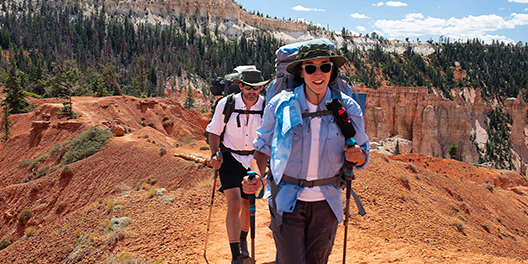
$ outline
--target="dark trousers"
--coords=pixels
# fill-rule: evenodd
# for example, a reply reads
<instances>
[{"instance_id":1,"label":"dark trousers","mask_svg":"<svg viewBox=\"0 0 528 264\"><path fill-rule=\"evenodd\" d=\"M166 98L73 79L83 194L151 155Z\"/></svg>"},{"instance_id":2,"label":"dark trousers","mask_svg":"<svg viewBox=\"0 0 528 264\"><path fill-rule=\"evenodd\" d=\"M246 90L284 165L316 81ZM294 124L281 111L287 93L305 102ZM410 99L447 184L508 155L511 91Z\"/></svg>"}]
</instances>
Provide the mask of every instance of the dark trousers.
<instances>
[{"instance_id":1,"label":"dark trousers","mask_svg":"<svg viewBox=\"0 0 528 264\"><path fill-rule=\"evenodd\" d=\"M273 213L271 213L271 222L270 227L272 231L276 247L276 264L314 264L327 263L333 246L338 224L337 219L326 201L314 202L308 202L298 201L292 213L283 213L283 221L280 226L276 227ZM270 212L274 211L270 209Z\"/></svg>"}]
</instances>

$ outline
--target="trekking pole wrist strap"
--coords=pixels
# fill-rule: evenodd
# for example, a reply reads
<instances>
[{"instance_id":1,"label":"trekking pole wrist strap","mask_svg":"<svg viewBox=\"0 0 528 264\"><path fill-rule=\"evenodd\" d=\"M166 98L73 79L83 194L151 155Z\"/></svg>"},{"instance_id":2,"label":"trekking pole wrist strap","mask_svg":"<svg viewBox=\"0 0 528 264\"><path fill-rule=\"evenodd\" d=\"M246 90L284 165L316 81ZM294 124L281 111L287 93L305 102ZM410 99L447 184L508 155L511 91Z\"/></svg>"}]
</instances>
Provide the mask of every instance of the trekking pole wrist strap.
<instances>
[{"instance_id":1,"label":"trekking pole wrist strap","mask_svg":"<svg viewBox=\"0 0 528 264\"><path fill-rule=\"evenodd\" d=\"M261 182L261 190L258 196L254 197L257 199L261 199L263 197L264 193L264 184L262 178L263 177L259 177L259 179Z\"/></svg>"}]
</instances>

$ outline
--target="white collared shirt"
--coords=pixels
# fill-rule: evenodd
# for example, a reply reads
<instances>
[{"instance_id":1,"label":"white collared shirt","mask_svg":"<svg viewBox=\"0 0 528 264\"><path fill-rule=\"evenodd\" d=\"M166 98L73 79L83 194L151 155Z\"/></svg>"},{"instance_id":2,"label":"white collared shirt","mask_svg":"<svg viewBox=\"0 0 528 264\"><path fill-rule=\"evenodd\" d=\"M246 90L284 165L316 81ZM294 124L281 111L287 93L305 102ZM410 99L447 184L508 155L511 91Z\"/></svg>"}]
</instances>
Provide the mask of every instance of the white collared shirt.
<instances>
[{"instance_id":1,"label":"white collared shirt","mask_svg":"<svg viewBox=\"0 0 528 264\"><path fill-rule=\"evenodd\" d=\"M228 148L235 150L254 150L252 143L257 136L256 131L260 126L262 119L261 114L252 114L248 115L235 112L232 113L227 124L224 123L224 116L223 111L226 105L227 97L224 97L219 101L212 119L206 129L209 132L220 136L225 127L224 137L222 143ZM250 168L252 155L240 155L232 153L233 157L238 161L246 168ZM235 109L246 110L246 105L242 99L241 93L235 94ZM258 111L263 110L264 97L260 95L258 101L248 110ZM237 116L239 116L240 124L239 128L237 124Z\"/></svg>"}]
</instances>

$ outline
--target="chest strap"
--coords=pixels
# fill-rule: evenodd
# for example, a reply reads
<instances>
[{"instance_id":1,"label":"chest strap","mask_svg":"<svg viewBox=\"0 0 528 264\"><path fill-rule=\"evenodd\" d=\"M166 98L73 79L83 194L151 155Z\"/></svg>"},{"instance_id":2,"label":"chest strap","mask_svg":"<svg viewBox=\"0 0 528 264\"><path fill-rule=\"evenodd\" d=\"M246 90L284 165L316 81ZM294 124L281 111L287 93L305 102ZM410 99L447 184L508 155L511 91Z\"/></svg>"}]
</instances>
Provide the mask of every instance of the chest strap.
<instances>
[{"instance_id":1,"label":"chest strap","mask_svg":"<svg viewBox=\"0 0 528 264\"><path fill-rule=\"evenodd\" d=\"M248 110L234 109L233 112L237 112L238 113L236 117L237 123L237 127L241 127L240 116L240 114L257 114L261 116L263 115L263 110Z\"/></svg>"},{"instance_id":2,"label":"chest strap","mask_svg":"<svg viewBox=\"0 0 528 264\"><path fill-rule=\"evenodd\" d=\"M323 111L312 112L308 112L302 113L302 116L303 118L308 117L319 117L327 115L331 115L334 113L330 110L321 110Z\"/></svg>"}]
</instances>

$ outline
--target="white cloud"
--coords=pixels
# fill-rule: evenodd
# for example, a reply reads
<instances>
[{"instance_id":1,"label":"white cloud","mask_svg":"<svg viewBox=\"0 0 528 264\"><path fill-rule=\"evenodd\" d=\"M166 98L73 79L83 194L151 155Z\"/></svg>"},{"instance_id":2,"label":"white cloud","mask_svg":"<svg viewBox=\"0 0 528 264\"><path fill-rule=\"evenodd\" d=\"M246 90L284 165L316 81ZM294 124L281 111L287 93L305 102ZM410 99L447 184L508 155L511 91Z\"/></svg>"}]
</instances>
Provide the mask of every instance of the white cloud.
<instances>
[{"instance_id":1,"label":"white cloud","mask_svg":"<svg viewBox=\"0 0 528 264\"><path fill-rule=\"evenodd\" d=\"M375 6L382 6L385 4L382 2L379 2L371 5Z\"/></svg>"},{"instance_id":2,"label":"white cloud","mask_svg":"<svg viewBox=\"0 0 528 264\"><path fill-rule=\"evenodd\" d=\"M518 25L528 25L528 14L519 14L513 13L510 20L506 20L499 16L495 15L470 16L462 18L453 18L446 19L430 17L425 17L420 13L407 14L403 20L378 20L373 24L382 32L390 37L407 37L429 35L443 35L454 40L479 38L489 42L492 39L498 39L504 41L509 41L511 40L501 36L491 35L488 33L503 29L511 29Z\"/></svg>"},{"instance_id":3,"label":"white cloud","mask_svg":"<svg viewBox=\"0 0 528 264\"><path fill-rule=\"evenodd\" d=\"M386 2L387 7L388 6L395 7L407 6L407 3L405 3L397 1L390 1Z\"/></svg>"},{"instance_id":4,"label":"white cloud","mask_svg":"<svg viewBox=\"0 0 528 264\"><path fill-rule=\"evenodd\" d=\"M326 11L325 9L311 8L307 8L300 5L296 5L298 6L292 7L293 10L298 11Z\"/></svg>"},{"instance_id":5,"label":"white cloud","mask_svg":"<svg viewBox=\"0 0 528 264\"><path fill-rule=\"evenodd\" d=\"M511 22L515 25L528 25L528 14L522 14L512 13L511 15L512 17Z\"/></svg>"},{"instance_id":6,"label":"white cloud","mask_svg":"<svg viewBox=\"0 0 528 264\"><path fill-rule=\"evenodd\" d=\"M353 18L360 19L365 19L369 18L369 17L363 14L356 13L349 15Z\"/></svg>"},{"instance_id":7,"label":"white cloud","mask_svg":"<svg viewBox=\"0 0 528 264\"><path fill-rule=\"evenodd\" d=\"M356 29L358 29L360 31L366 31L366 28L362 26L357 26Z\"/></svg>"},{"instance_id":8,"label":"white cloud","mask_svg":"<svg viewBox=\"0 0 528 264\"><path fill-rule=\"evenodd\" d=\"M528 8L526 8L523 10L524 12L528 11Z\"/></svg>"},{"instance_id":9,"label":"white cloud","mask_svg":"<svg viewBox=\"0 0 528 264\"><path fill-rule=\"evenodd\" d=\"M424 17L421 13L409 13L411 14L407 14L404 20L405 21L413 21L421 19L425 18Z\"/></svg>"},{"instance_id":10,"label":"white cloud","mask_svg":"<svg viewBox=\"0 0 528 264\"><path fill-rule=\"evenodd\" d=\"M528 0L508 0L508 2L523 3L528 3Z\"/></svg>"}]
</instances>

